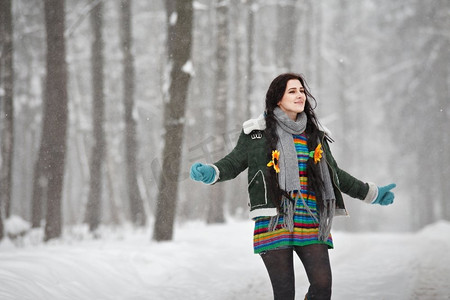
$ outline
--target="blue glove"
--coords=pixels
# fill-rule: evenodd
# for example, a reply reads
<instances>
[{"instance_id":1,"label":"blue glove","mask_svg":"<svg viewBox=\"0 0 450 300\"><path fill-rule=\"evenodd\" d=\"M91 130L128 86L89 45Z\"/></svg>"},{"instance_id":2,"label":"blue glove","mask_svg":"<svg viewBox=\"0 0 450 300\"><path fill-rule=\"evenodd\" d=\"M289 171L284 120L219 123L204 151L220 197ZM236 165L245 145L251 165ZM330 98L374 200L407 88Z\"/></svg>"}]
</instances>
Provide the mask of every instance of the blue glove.
<instances>
[{"instance_id":1,"label":"blue glove","mask_svg":"<svg viewBox=\"0 0 450 300\"><path fill-rule=\"evenodd\" d=\"M392 189L396 187L396 184L389 184L389 185L381 187L378 187L378 195L376 199L371 203L373 204L386 205L389 205L393 203L394 197L394 193L390 191Z\"/></svg>"},{"instance_id":2,"label":"blue glove","mask_svg":"<svg viewBox=\"0 0 450 300\"><path fill-rule=\"evenodd\" d=\"M211 166L209 165L205 165L201 163L194 163L191 167L190 171L190 175L191 179L198 181L200 181L207 184L211 184L214 180L216 175L215 169Z\"/></svg>"}]
</instances>

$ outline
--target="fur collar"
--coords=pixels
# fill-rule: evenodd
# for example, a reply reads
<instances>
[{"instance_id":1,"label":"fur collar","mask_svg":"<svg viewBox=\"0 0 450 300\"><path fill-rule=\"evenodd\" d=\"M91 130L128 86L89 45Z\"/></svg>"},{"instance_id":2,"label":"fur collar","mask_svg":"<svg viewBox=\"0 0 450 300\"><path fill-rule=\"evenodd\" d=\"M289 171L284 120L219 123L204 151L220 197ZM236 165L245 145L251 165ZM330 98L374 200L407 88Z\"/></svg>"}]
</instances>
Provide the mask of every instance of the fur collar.
<instances>
[{"instance_id":1,"label":"fur collar","mask_svg":"<svg viewBox=\"0 0 450 300\"><path fill-rule=\"evenodd\" d=\"M252 119L248 120L243 123L243 130L245 134L250 134L252 131L257 130L265 130L266 126L266 124L264 114L261 114L260 116L254 119Z\"/></svg>"},{"instance_id":2,"label":"fur collar","mask_svg":"<svg viewBox=\"0 0 450 300\"><path fill-rule=\"evenodd\" d=\"M243 124L243 130L245 134L250 134L252 131L257 130L263 131L266 127L265 117L264 114L262 114L256 118L247 120ZM320 130L324 132L327 137L331 138L332 136L331 132L328 128L323 125L319 123Z\"/></svg>"}]
</instances>

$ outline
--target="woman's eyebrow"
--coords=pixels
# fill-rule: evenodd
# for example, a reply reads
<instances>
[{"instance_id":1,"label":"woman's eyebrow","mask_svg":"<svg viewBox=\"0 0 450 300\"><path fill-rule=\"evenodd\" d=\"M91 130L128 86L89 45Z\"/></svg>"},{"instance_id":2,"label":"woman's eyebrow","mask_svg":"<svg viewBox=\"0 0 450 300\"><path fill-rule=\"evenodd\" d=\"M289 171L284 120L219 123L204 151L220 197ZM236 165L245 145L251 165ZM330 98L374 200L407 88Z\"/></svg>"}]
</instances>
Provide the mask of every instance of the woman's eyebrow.
<instances>
[{"instance_id":1,"label":"woman's eyebrow","mask_svg":"<svg viewBox=\"0 0 450 300\"><path fill-rule=\"evenodd\" d=\"M299 89L300 90L304 90L304 87L297 87L299 88L295 87L290 87L292 88L288 88L288 91L292 90L296 90Z\"/></svg>"}]
</instances>

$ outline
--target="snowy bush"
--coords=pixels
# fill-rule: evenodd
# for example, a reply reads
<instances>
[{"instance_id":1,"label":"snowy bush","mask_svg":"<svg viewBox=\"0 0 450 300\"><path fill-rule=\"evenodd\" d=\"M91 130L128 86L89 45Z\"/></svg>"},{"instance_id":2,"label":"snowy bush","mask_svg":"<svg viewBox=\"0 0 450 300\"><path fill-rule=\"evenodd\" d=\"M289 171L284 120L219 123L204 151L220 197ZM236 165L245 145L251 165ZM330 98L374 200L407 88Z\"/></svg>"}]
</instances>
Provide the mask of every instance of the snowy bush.
<instances>
[{"instance_id":1,"label":"snowy bush","mask_svg":"<svg viewBox=\"0 0 450 300\"><path fill-rule=\"evenodd\" d=\"M20 217L16 215L12 215L12 216L5 220L5 232L7 237L17 246L23 244L23 237L30 231L31 225L30 223L24 220Z\"/></svg>"}]
</instances>

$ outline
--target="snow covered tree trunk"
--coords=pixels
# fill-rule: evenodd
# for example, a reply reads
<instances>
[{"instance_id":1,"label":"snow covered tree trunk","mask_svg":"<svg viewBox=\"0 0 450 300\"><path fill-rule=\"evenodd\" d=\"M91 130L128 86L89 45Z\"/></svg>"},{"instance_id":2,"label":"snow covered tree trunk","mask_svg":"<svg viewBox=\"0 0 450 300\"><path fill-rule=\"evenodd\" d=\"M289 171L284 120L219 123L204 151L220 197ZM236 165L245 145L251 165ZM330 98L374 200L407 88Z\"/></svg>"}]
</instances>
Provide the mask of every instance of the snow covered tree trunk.
<instances>
[{"instance_id":1,"label":"snow covered tree trunk","mask_svg":"<svg viewBox=\"0 0 450 300\"><path fill-rule=\"evenodd\" d=\"M246 66L247 62L246 49L246 25L245 21L247 13L245 4L240 0L232 0L229 9L229 31L230 35L229 54L228 58L230 67L230 72L228 86L229 91L228 100L228 107L231 107L231 113L228 114L228 128L229 138L233 135L237 136L240 132L241 125L247 118L248 97L246 95ZM246 199L247 195L246 189L239 188L237 193L227 193L226 198L227 207L226 208L230 215L234 216L242 211L247 211L248 208ZM240 176L231 182L224 183L224 188L227 189L238 186L247 186L247 178L244 176ZM224 148L228 152L234 147L233 140L229 139L228 147Z\"/></svg>"},{"instance_id":2,"label":"snow covered tree trunk","mask_svg":"<svg viewBox=\"0 0 450 300\"><path fill-rule=\"evenodd\" d=\"M433 93L436 94L436 103L433 112L438 117L430 116L434 123L431 129L435 138L436 151L432 151L435 155L433 164L437 170L433 172L436 177L435 181L438 186L436 191L432 192L439 195L437 208L440 212L435 215L434 221L442 219L450 222L450 203L449 199L450 191L450 152L447 150L450 143L449 131L450 127L450 66L448 62L450 61L450 37L443 38L439 32L445 32L450 25L450 21L447 14L439 14L439 12L444 5L443 1L437 1L441 5L436 5L434 9L430 11L430 15L436 16L434 20L436 30L430 39L426 49L432 53L429 55L435 59L430 69L430 86ZM430 145L427 144L429 153ZM429 26L425 20L426 26ZM426 148L423 152L426 153Z\"/></svg>"},{"instance_id":3,"label":"snow covered tree trunk","mask_svg":"<svg viewBox=\"0 0 450 300\"><path fill-rule=\"evenodd\" d=\"M252 114L251 106L252 100L253 85L253 81L254 55L254 45L255 19L254 15L257 8L256 5L258 4L254 4L254 0L249 0L245 3L247 3L247 21L246 25L247 37L247 68L246 72L247 80L246 86L247 104L247 110L246 112L247 118L250 118Z\"/></svg>"},{"instance_id":4,"label":"snow covered tree trunk","mask_svg":"<svg viewBox=\"0 0 450 300\"><path fill-rule=\"evenodd\" d=\"M104 113L104 76L103 72L104 66L104 61L103 52L104 44L102 32L103 24L103 2L99 1L93 9L90 16L94 36L92 46L92 71L93 93L93 108L92 112L93 124L93 134L94 142L92 150L90 166L90 186L86 212L86 221L89 225L90 231L95 231L100 224L101 212L103 177L103 169L105 153Z\"/></svg>"},{"instance_id":5,"label":"snow covered tree trunk","mask_svg":"<svg viewBox=\"0 0 450 300\"><path fill-rule=\"evenodd\" d=\"M312 74L312 79L316 88L314 94L317 99L321 99L321 94L323 89L322 82L323 60L323 31L322 10L322 2L318 1L312 2L313 14L314 14L313 19L315 20L314 33L313 33L315 41L313 47L313 56L315 68L314 69L314 74Z\"/></svg>"},{"instance_id":6,"label":"snow covered tree trunk","mask_svg":"<svg viewBox=\"0 0 450 300\"><path fill-rule=\"evenodd\" d=\"M339 119L341 123L341 131L339 143L342 160L340 161L341 166L345 166L344 170L349 170L350 173L353 173L357 166L354 159L356 148L354 146L361 137L354 135L355 129L355 124L354 120L357 113L355 103L352 102L352 97L347 91L351 89L353 78L350 77L351 72L351 45L348 41L352 34L351 24L349 20L351 13L350 9L352 5L348 0L338 0L339 11L335 16L335 27L339 28L334 36L335 40L335 47L339 61L336 79L339 88L337 92L338 109ZM354 231L357 227L358 220L354 218L350 218L344 223L343 228L349 231ZM347 208L352 207L352 214L357 214L358 206L351 203L347 203Z\"/></svg>"},{"instance_id":7,"label":"snow covered tree trunk","mask_svg":"<svg viewBox=\"0 0 450 300\"><path fill-rule=\"evenodd\" d=\"M275 46L275 55L276 65L279 72L286 72L291 71L292 65L292 61L296 37L296 30L299 18L296 8L296 0L289 0L287 1L279 2L276 7L277 13L277 20ZM310 47L310 43L305 43L304 47L306 49Z\"/></svg>"},{"instance_id":8,"label":"snow covered tree trunk","mask_svg":"<svg viewBox=\"0 0 450 300\"><path fill-rule=\"evenodd\" d=\"M450 202L448 198L450 194L450 187L449 183L450 179L450 151L448 151L448 147L450 144L450 137L448 133L448 128L450 128L450 107L448 98L450 94L450 68L448 64L450 60L450 39L446 39L443 43L443 51L442 62L439 64L442 72L442 88L440 100L440 115L442 119L442 126L439 131L441 135L441 145L442 163L440 164L441 172L441 176L442 196L440 200L442 209L442 218L447 221L450 221ZM445 22L450 25L448 17Z\"/></svg>"},{"instance_id":9,"label":"snow covered tree trunk","mask_svg":"<svg viewBox=\"0 0 450 300\"><path fill-rule=\"evenodd\" d=\"M0 0L0 19L1 37L2 43L0 51L1 56L0 69L0 120L2 124L1 145L1 157L0 164L1 168L0 179L0 200L1 206L0 211L4 210L4 215L7 219L10 214L11 193L12 175L12 163L14 143L14 120L13 97L14 81L13 58L13 37L11 9L11 0Z\"/></svg>"},{"instance_id":10,"label":"snow covered tree trunk","mask_svg":"<svg viewBox=\"0 0 450 300\"><path fill-rule=\"evenodd\" d=\"M162 166L162 171L160 178L153 237L155 241L171 240L173 235L173 230L175 215L181 163L181 158L186 101L191 73L191 55L192 37L193 5L192 0L166 0L166 6L168 25L168 35L167 40L170 74L170 78L168 94L169 98L164 107L164 120L165 138L162 156L163 161Z\"/></svg>"},{"instance_id":11,"label":"snow covered tree trunk","mask_svg":"<svg viewBox=\"0 0 450 300\"><path fill-rule=\"evenodd\" d=\"M246 64L245 47L245 24L242 20L245 13L245 6L243 6L240 0L234 0L233 18L230 25L234 26L235 33L234 38L235 59L234 66L234 81L235 87L233 92L233 96L236 109L236 115L235 119L239 120L239 122L243 121L247 119L246 111L247 107L246 97L244 96L245 90L245 68Z\"/></svg>"},{"instance_id":12,"label":"snow covered tree trunk","mask_svg":"<svg viewBox=\"0 0 450 300\"><path fill-rule=\"evenodd\" d=\"M227 102L228 80L227 76L228 72L228 38L229 34L228 25L228 5L227 1L218 0L216 3L216 16L217 28L216 47L215 94L214 100L215 106L215 137L217 142L217 146L222 149L215 153L221 156L224 156L224 142L221 138L227 133ZM225 223L224 211L225 197L225 189L223 184L211 186L210 200L208 199L207 223ZM218 160L220 157L216 157Z\"/></svg>"},{"instance_id":13,"label":"snow covered tree trunk","mask_svg":"<svg viewBox=\"0 0 450 300\"><path fill-rule=\"evenodd\" d=\"M64 37L65 21L64 1L54 0L46 0L44 4L45 8L45 24L47 36L47 56L46 60L47 68L45 91L43 125L39 152L35 168L34 188L38 188L34 194L33 202L41 210L42 200L46 202L46 220L44 241L61 236L62 222L61 202L64 179L64 174L66 150L66 138L68 111L67 98L67 67L65 59L66 50Z\"/></svg>"},{"instance_id":14,"label":"snow covered tree trunk","mask_svg":"<svg viewBox=\"0 0 450 300\"><path fill-rule=\"evenodd\" d=\"M133 115L134 107L134 89L135 79L134 58L132 52L132 38L131 15L131 0L122 0L121 5L121 28L122 32L121 39L121 44L123 55L123 65L124 69L123 74L124 86L123 93L123 98L125 110L125 137L126 143L125 147L126 159L127 190L130 203L131 217L132 221L135 225L142 226L146 225L146 216L143 201L139 190L137 178L137 152L136 129L136 121Z\"/></svg>"},{"instance_id":15,"label":"snow covered tree trunk","mask_svg":"<svg viewBox=\"0 0 450 300\"><path fill-rule=\"evenodd\" d=\"M1 135L0 180L0 241L3 237L3 217L8 218L10 214L10 210L12 186L12 169L14 142L14 121L13 98L14 77L13 74L13 46L11 0L0 0L0 39L2 42L0 50L0 118L2 131Z\"/></svg>"}]
</instances>

